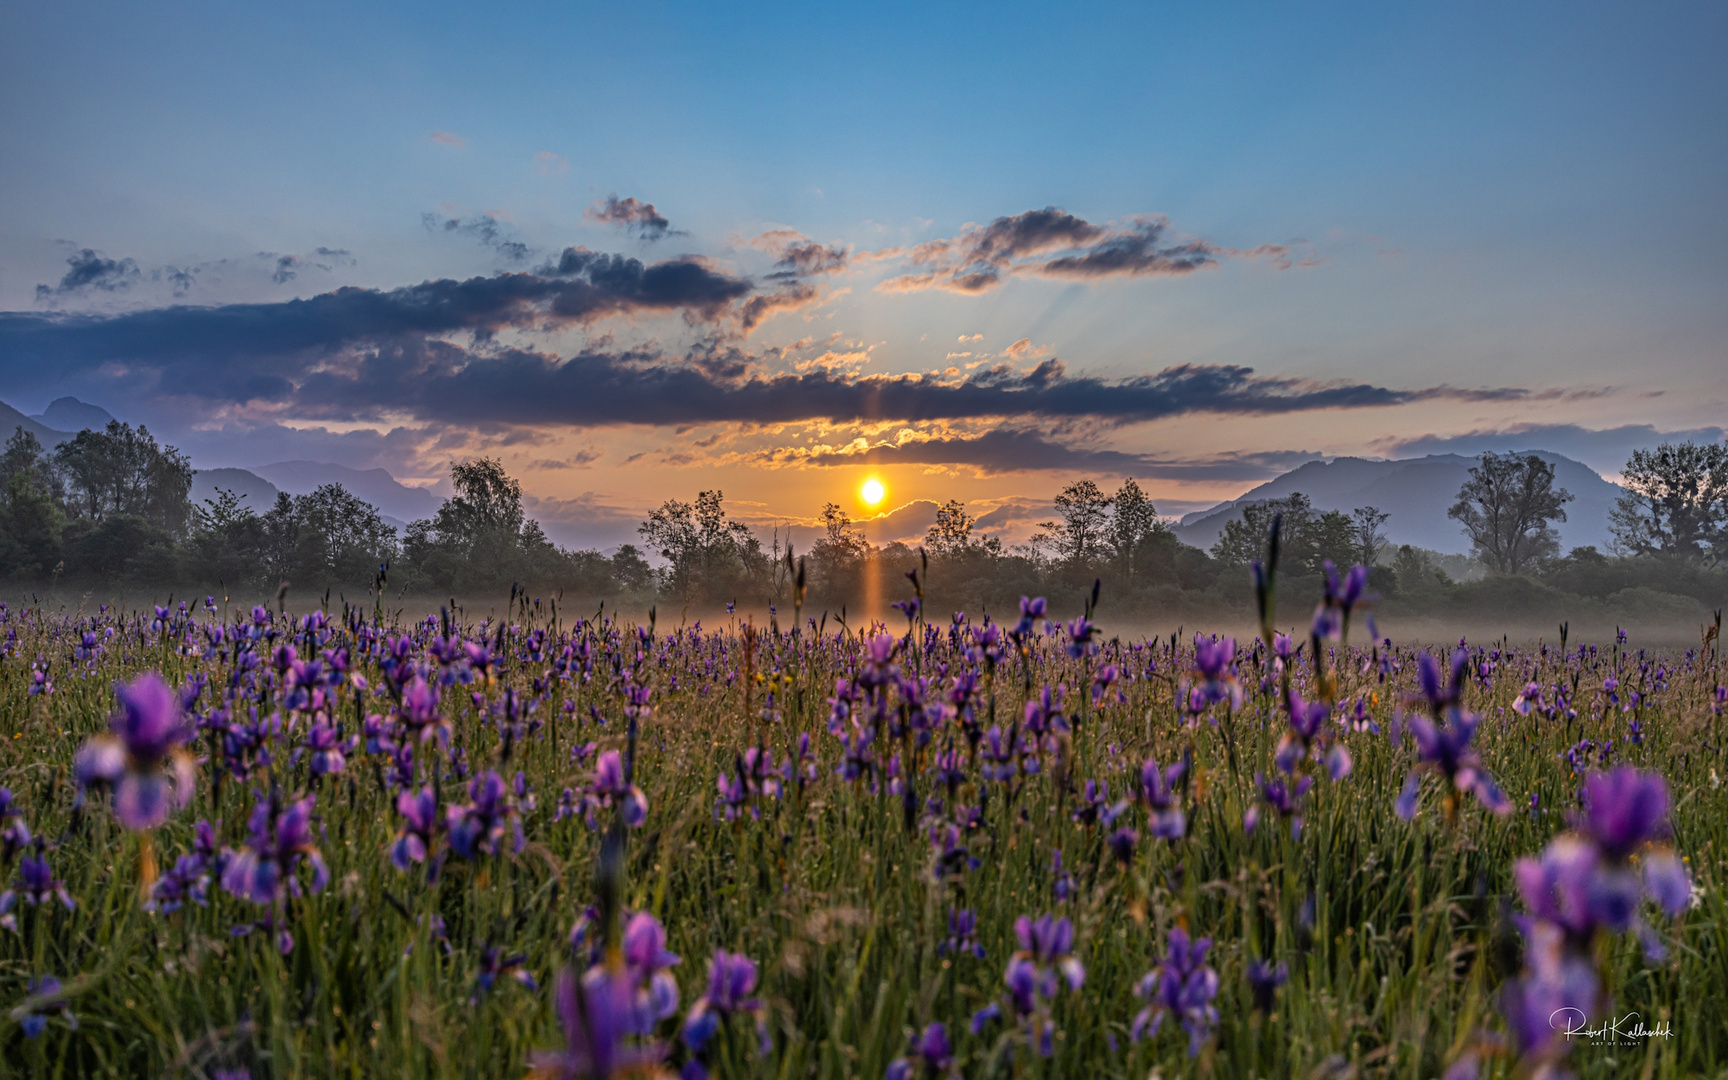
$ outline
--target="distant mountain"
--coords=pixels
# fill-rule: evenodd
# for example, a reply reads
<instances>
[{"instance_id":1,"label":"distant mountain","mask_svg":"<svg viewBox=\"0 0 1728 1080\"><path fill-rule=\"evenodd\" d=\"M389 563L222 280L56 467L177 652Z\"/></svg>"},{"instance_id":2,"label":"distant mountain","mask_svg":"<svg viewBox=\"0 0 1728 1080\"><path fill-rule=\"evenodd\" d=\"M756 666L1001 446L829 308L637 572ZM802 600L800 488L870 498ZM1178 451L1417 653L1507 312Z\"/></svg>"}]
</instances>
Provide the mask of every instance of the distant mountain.
<instances>
[{"instance_id":1,"label":"distant mountain","mask_svg":"<svg viewBox=\"0 0 1728 1080\"><path fill-rule=\"evenodd\" d=\"M74 397L66 396L54 400L43 413L33 417L50 428L74 433L86 429L100 430L116 419L106 410L98 406L83 402Z\"/></svg>"},{"instance_id":2,"label":"distant mountain","mask_svg":"<svg viewBox=\"0 0 1728 1080\"><path fill-rule=\"evenodd\" d=\"M21 427L34 435L43 446L52 447L71 437L71 433L53 429L35 419L0 401L0 445L12 437L17 428Z\"/></svg>"},{"instance_id":3,"label":"distant mountain","mask_svg":"<svg viewBox=\"0 0 1728 1080\"><path fill-rule=\"evenodd\" d=\"M1390 541L1445 552L1466 552L1469 546L1458 523L1446 516L1476 459L1451 453L1412 459L1383 461L1349 457L1309 462L1254 489L1234 501L1184 516L1174 530L1179 538L1196 547L1211 548L1228 520L1241 520L1241 506L1299 492L1308 495L1317 510L1350 510L1372 504L1390 515L1384 527ZM1575 460L1541 450L1529 452L1556 466L1555 483L1575 496L1565 507L1568 520L1557 524L1562 550L1589 545L1604 548L1609 540L1608 513L1623 490Z\"/></svg>"},{"instance_id":4,"label":"distant mountain","mask_svg":"<svg viewBox=\"0 0 1728 1080\"><path fill-rule=\"evenodd\" d=\"M219 488L245 497L242 506L260 514L267 512L276 500L278 490L273 484L249 471L236 468L197 470L189 496L195 506L202 506L205 501L215 499Z\"/></svg>"},{"instance_id":5,"label":"distant mountain","mask_svg":"<svg viewBox=\"0 0 1728 1080\"><path fill-rule=\"evenodd\" d=\"M371 504L392 524L402 527L407 521L434 516L442 501L430 491L401 484L387 471L381 468L359 470L329 463L308 461L287 461L253 468L251 471L291 494L308 494L322 484L339 483L355 496Z\"/></svg>"}]
</instances>

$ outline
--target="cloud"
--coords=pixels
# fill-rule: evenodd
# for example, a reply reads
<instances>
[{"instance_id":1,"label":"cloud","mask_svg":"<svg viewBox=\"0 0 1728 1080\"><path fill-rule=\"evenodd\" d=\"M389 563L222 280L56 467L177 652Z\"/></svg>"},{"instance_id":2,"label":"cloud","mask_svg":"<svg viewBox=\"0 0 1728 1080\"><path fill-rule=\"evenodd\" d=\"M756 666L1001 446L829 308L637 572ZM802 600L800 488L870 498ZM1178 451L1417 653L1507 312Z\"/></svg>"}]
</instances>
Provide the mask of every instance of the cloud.
<instances>
[{"instance_id":1,"label":"cloud","mask_svg":"<svg viewBox=\"0 0 1728 1080\"><path fill-rule=\"evenodd\" d=\"M561 155L547 151L540 151L535 154L533 160L535 171L541 175L565 175L569 170L569 161Z\"/></svg>"},{"instance_id":2,"label":"cloud","mask_svg":"<svg viewBox=\"0 0 1728 1080\"><path fill-rule=\"evenodd\" d=\"M1053 206L995 219L987 225L968 227L955 237L929 241L913 247L905 257L918 270L883 281L877 288L893 293L939 289L966 294L980 293L998 285L1005 275L1037 276L1073 280L1089 280L1121 276L1178 276L1216 265L1222 257L1269 257L1288 265L1289 246L1269 244L1246 250L1219 247L1204 239L1176 239L1167 220L1160 216L1135 216L1120 224L1099 225Z\"/></svg>"},{"instance_id":3,"label":"cloud","mask_svg":"<svg viewBox=\"0 0 1728 1080\"><path fill-rule=\"evenodd\" d=\"M1663 432L1648 424L1626 425L1608 429L1592 429L1570 424L1525 424L1503 429L1481 429L1453 436L1427 435L1412 438L1388 440L1376 447L1391 456L1408 457L1445 453L1475 456L1487 451L1502 452L1529 450L1545 450L1571 457L1607 474L1617 474L1635 449L1649 449L1663 443L1688 442L1716 443L1724 440L1724 428L1713 427Z\"/></svg>"},{"instance_id":4,"label":"cloud","mask_svg":"<svg viewBox=\"0 0 1728 1080\"><path fill-rule=\"evenodd\" d=\"M928 437L909 432L896 439L871 443L861 439L843 447L787 448L767 452L774 463L837 466L868 464L879 466L913 465L969 467L980 475L1043 471L1105 473L1147 479L1232 482L1268 479L1319 456L1307 451L1220 454L1198 459L1176 459L1076 445L1073 441L1058 441L1026 428L998 427L977 435L940 435Z\"/></svg>"},{"instance_id":5,"label":"cloud","mask_svg":"<svg viewBox=\"0 0 1728 1080\"><path fill-rule=\"evenodd\" d=\"M538 272L433 281L391 290L349 287L285 303L178 306L117 314L0 313L0 379L17 388L103 382L110 391L178 397L218 405L266 404L308 420L362 420L390 414L457 424L693 424L713 422L779 423L810 419L924 421L1002 417L1091 418L1118 425L1192 413L1257 415L1397 405L1426 400L1503 401L1529 398L1523 389L1396 388L1265 375L1240 365L1181 365L1124 380L1072 374L1054 357L1024 371L1002 363L960 375L859 375L834 368L775 373L763 371L763 356L712 342L680 356L647 346L621 350L592 346L568 358L521 346L502 348L492 337L506 328L534 332L622 315L681 312L690 322L714 324L736 312L755 287L692 256L650 263L571 247ZM469 346L449 339L458 332L473 335Z\"/></svg>"},{"instance_id":6,"label":"cloud","mask_svg":"<svg viewBox=\"0 0 1728 1080\"><path fill-rule=\"evenodd\" d=\"M127 289L138 282L141 276L138 265L133 258L108 259L88 247L76 252L67 259L69 269L54 287L42 283L35 287L36 302L44 302L55 298L95 291L112 292Z\"/></svg>"},{"instance_id":7,"label":"cloud","mask_svg":"<svg viewBox=\"0 0 1728 1080\"><path fill-rule=\"evenodd\" d=\"M590 221L617 225L633 233L643 240L652 242L680 231L671 229L670 221L658 212L655 206L630 196L621 200L614 194L596 202L584 212L584 218Z\"/></svg>"},{"instance_id":8,"label":"cloud","mask_svg":"<svg viewBox=\"0 0 1728 1080\"><path fill-rule=\"evenodd\" d=\"M801 282L786 285L777 292L753 296L740 307L740 321L742 329L746 335L762 322L776 313L798 309L819 303L822 297L821 291L814 286Z\"/></svg>"},{"instance_id":9,"label":"cloud","mask_svg":"<svg viewBox=\"0 0 1728 1080\"><path fill-rule=\"evenodd\" d=\"M465 235L494 250L507 262L523 263L532 255L533 249L524 242L509 238L505 234L506 227L494 213L483 213L469 218L445 217L431 213L423 213L421 217L422 225L428 232Z\"/></svg>"},{"instance_id":10,"label":"cloud","mask_svg":"<svg viewBox=\"0 0 1728 1080\"><path fill-rule=\"evenodd\" d=\"M430 140L443 145L458 149L463 148L467 145L467 140L456 134L444 131L436 130L428 134Z\"/></svg>"}]
</instances>

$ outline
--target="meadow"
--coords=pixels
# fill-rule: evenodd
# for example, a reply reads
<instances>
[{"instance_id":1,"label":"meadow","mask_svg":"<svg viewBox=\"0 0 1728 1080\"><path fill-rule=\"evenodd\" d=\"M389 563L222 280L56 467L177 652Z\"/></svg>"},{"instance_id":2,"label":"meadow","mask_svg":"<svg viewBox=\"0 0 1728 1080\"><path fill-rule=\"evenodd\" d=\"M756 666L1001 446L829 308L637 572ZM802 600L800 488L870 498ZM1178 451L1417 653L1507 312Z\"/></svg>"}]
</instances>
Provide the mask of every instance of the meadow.
<instances>
[{"instance_id":1,"label":"meadow","mask_svg":"<svg viewBox=\"0 0 1728 1080\"><path fill-rule=\"evenodd\" d=\"M1644 648L1637 639L1397 643L1370 634L1359 573L1328 582L1325 599L1295 640L1277 632L1269 587L1258 635L1113 637L1097 593L1065 622L1032 598L1005 621L923 610L914 579L887 625L845 626L787 605L770 620L628 621L517 593L496 619L450 610L407 622L376 605L303 612L204 604L64 613L0 604L0 1076L498 1076L931 1077L1728 1076L1728 934L1724 934L1723 676L1713 634L1692 648Z\"/></svg>"}]
</instances>

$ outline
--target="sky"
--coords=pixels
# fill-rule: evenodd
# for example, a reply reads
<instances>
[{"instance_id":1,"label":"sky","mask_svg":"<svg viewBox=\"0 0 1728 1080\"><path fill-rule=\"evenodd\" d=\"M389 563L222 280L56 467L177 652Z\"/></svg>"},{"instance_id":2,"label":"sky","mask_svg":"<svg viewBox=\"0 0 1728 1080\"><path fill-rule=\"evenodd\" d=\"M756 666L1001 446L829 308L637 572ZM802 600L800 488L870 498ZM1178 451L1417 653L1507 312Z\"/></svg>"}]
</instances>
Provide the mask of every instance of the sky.
<instances>
[{"instance_id":1,"label":"sky","mask_svg":"<svg viewBox=\"0 0 1728 1080\"><path fill-rule=\"evenodd\" d=\"M759 526L813 521L830 500L861 517L863 480L880 477L890 506L960 498L1010 540L1022 535L1070 480L1137 481L1167 514L1213 505L1313 457L1553 448L1612 476L1632 448L1672 438L1721 439L1728 412L1727 8L1719 4L993 5L140 5L67 2L0 9L0 399L31 414L67 394L149 427L207 468L307 459L386 469L408 484L439 484L453 459L500 456L555 539L615 545L659 502L720 488L732 512Z\"/></svg>"}]
</instances>

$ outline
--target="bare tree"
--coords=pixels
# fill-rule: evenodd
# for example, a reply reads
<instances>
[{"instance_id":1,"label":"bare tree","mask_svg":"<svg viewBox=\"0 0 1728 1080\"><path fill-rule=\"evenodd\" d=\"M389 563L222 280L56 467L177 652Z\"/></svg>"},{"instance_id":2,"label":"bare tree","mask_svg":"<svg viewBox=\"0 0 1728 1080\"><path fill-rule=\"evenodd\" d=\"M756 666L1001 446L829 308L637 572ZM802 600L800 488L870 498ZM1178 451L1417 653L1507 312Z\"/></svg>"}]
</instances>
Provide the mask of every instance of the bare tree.
<instances>
[{"instance_id":1,"label":"bare tree","mask_svg":"<svg viewBox=\"0 0 1728 1080\"><path fill-rule=\"evenodd\" d=\"M1536 456L1498 455L1489 451L1471 470L1447 516L1459 521L1473 545L1473 554L1492 569L1507 574L1521 573L1558 554L1560 540L1551 522L1567 520L1563 505L1574 497L1564 489L1554 489L1554 466Z\"/></svg>"}]
</instances>

